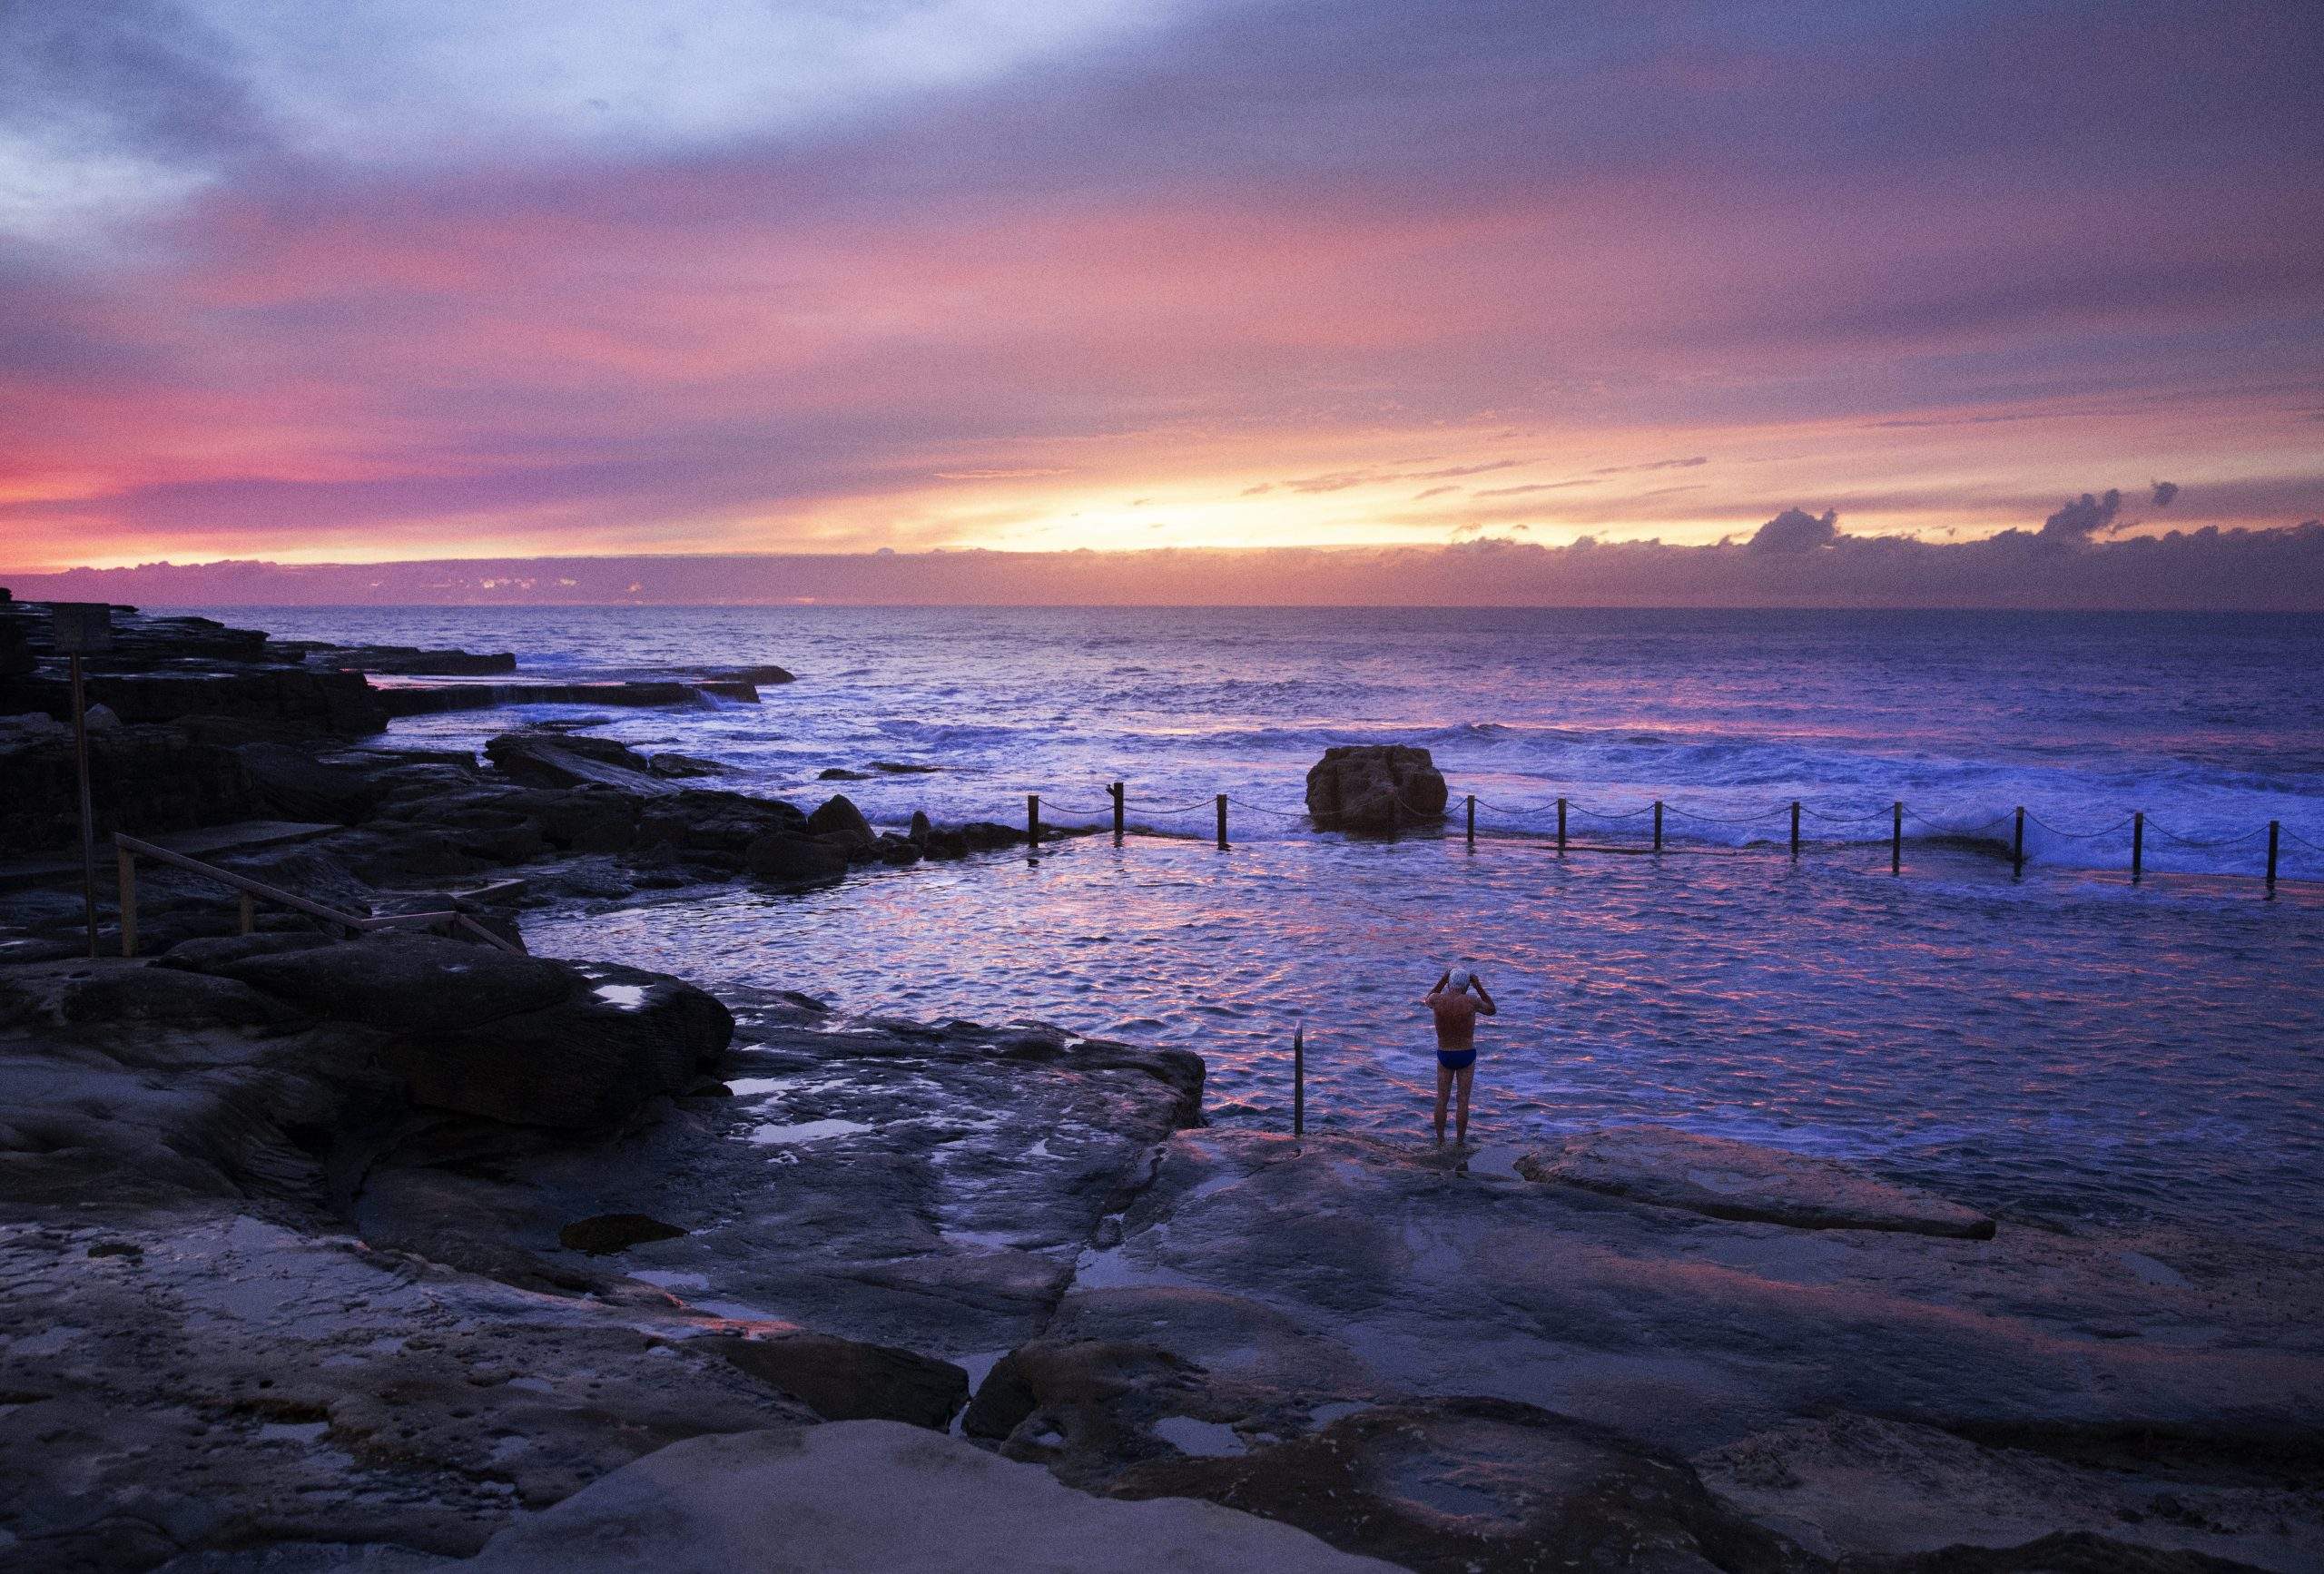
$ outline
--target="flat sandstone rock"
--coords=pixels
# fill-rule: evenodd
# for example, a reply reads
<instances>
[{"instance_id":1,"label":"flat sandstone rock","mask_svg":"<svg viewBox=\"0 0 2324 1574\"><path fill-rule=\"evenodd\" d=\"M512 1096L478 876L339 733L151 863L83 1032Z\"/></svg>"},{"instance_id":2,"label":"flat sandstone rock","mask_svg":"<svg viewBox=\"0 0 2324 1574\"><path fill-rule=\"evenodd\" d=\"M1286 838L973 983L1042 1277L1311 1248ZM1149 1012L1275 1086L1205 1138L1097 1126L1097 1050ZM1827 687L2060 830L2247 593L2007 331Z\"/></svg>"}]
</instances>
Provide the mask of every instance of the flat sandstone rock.
<instances>
[{"instance_id":1,"label":"flat sandstone rock","mask_svg":"<svg viewBox=\"0 0 2324 1574\"><path fill-rule=\"evenodd\" d=\"M468 1565L479 1574L556 1568L567 1574L652 1568L663 1574L748 1574L753 1570L1033 1569L1152 1570L1339 1574L1395 1566L1337 1551L1300 1530L1209 1503L1178 1499L1130 1502L1098 1500L1066 1488L1039 1467L1001 1460L970 1444L892 1422L855 1421L812 1428L694 1439L663 1449L612 1473L551 1510L504 1530Z\"/></svg>"},{"instance_id":2,"label":"flat sandstone rock","mask_svg":"<svg viewBox=\"0 0 2324 1574\"><path fill-rule=\"evenodd\" d=\"M1876 1180L1844 1164L1726 1139L1659 1127L1630 1127L1586 1133L1552 1145L1516 1161L1518 1172L1537 1182L1561 1184L1724 1219L1772 1223L1797 1228L1881 1230L1965 1239L1991 1239L1995 1223L1984 1214L1917 1190Z\"/></svg>"}]
</instances>

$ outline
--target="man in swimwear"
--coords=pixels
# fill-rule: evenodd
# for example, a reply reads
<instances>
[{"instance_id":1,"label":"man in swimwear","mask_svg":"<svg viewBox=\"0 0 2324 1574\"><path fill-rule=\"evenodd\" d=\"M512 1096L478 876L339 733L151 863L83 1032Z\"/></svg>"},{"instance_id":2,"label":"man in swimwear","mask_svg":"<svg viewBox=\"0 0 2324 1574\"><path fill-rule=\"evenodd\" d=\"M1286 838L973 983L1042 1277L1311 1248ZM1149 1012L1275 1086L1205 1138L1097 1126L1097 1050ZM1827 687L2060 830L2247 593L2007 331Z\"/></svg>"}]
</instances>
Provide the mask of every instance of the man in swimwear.
<instances>
[{"instance_id":1,"label":"man in swimwear","mask_svg":"<svg viewBox=\"0 0 2324 1574\"><path fill-rule=\"evenodd\" d=\"M1474 1028L1478 1015L1497 1015L1497 1008L1481 979L1463 968L1448 969L1423 1001L1433 1013L1438 1040L1438 1070L1434 1119L1435 1139L1440 1146L1443 1143L1449 1094L1458 1080L1457 1145L1465 1146L1475 1057Z\"/></svg>"}]
</instances>

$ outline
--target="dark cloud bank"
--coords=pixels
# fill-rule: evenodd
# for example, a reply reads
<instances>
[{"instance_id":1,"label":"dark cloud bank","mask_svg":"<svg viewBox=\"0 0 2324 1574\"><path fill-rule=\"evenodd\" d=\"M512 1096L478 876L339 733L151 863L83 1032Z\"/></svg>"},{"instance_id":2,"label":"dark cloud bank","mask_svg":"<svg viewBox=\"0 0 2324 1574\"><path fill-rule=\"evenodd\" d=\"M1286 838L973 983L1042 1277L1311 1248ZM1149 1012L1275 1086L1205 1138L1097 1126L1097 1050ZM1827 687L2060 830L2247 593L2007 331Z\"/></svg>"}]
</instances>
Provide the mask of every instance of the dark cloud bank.
<instances>
[{"instance_id":1,"label":"dark cloud bank","mask_svg":"<svg viewBox=\"0 0 2324 1574\"><path fill-rule=\"evenodd\" d=\"M1835 516L1788 509L1744 540L1703 546L1587 541L1556 548L1492 537L1435 547L1213 549L1043 553L961 551L908 554L573 557L302 566L237 561L13 575L18 596L181 605L836 603L863 605L1399 605L1998 608L2324 611L2324 522L2267 529L2205 529L2098 540L2121 507L2113 495L2073 501L2041 526L1959 544L1841 534Z\"/></svg>"}]
</instances>

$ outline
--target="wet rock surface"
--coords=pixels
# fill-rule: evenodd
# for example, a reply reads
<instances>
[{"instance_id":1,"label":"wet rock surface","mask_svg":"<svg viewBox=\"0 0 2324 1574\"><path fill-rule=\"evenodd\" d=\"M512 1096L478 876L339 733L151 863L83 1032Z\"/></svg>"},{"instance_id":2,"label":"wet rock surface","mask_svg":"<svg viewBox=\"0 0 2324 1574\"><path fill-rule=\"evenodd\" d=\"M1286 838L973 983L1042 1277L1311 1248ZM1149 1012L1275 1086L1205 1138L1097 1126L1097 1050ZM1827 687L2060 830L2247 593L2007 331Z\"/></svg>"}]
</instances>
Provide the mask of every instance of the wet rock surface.
<instances>
[{"instance_id":1,"label":"wet rock surface","mask_svg":"<svg viewBox=\"0 0 2324 1574\"><path fill-rule=\"evenodd\" d=\"M1993 1218L1921 1191L1879 1181L1846 1165L1727 1139L1649 1126L1603 1130L1576 1136L1524 1156L1514 1167L1528 1178L1547 1184L1566 1185L1719 1218L1772 1223L1794 1227L1884 1230L1969 1239L1990 1239L1996 1230Z\"/></svg>"},{"instance_id":2,"label":"wet rock surface","mask_svg":"<svg viewBox=\"0 0 2324 1574\"><path fill-rule=\"evenodd\" d=\"M805 1433L763 1432L701 1440L665 1450L610 1476L541 1517L502 1533L470 1567L488 1570L625 1570L649 1565L691 1571L808 1569L884 1574L892 1569L1009 1568L1238 1574L1259 1569L1290 1574L1336 1574L1392 1567L1340 1553L1292 1528L1196 1501L1111 1502L1074 1493L1035 1469L996 1459L965 1444L876 1422L820 1427Z\"/></svg>"},{"instance_id":3,"label":"wet rock surface","mask_svg":"<svg viewBox=\"0 0 2324 1574\"><path fill-rule=\"evenodd\" d=\"M1313 1440L1378 1409L1420 1422L1453 1402L1504 1401L1552 1419L1524 1424L1620 1440L1692 1482L1671 1503L1709 1491L1723 1524L1742 1520L1782 1539L1772 1567L1945 1557L1948 1541L1983 1541L1984 1559L2063 1528L2160 1553L2296 1569L2324 1529L2314 1466L2324 1349L2309 1323L2324 1293L2315 1264L2177 1239L2161 1273L2120 1246L2005 1226L1988 1241L1727 1220L1522 1179L1510 1152L1461 1160L1356 1138L1289 1139L1206 1129L1174 1136L1154 1182L1125 1212L1119 1244L1088 1253L1043 1334L996 1364L964 1426L1091 1490L1196 1490L1294 1518L1339 1544L1418 1567L1497 1567L1525 1538L1481 1551L1477 1536L1514 1535L1481 1500L1467 1516L1374 1486L1376 1503L1342 1511L1356 1480L1401 1480L1387 1461L1320 1452ZM1817 1431L1854 1417L1906 1427L1931 1452L1881 1446L1818 1455ZM1615 1472L1561 1510L1571 1524L1627 1524L1635 1481ZM2202 1530L2155 1524L2140 1500L2234 1504ZM1607 1567L1748 1568L1685 1519L1699 1560ZM1992 1520L1977 1524L1980 1481L2021 1481ZM1682 1546L1662 1521L1640 1544ZM2141 1465L2132 1439L2172 1446ZM2076 1500L2142 1517L2063 1510ZM2048 1565L1958 1561L1963 1569ZM2037 1460L2041 1491L2022 1481Z\"/></svg>"}]
</instances>

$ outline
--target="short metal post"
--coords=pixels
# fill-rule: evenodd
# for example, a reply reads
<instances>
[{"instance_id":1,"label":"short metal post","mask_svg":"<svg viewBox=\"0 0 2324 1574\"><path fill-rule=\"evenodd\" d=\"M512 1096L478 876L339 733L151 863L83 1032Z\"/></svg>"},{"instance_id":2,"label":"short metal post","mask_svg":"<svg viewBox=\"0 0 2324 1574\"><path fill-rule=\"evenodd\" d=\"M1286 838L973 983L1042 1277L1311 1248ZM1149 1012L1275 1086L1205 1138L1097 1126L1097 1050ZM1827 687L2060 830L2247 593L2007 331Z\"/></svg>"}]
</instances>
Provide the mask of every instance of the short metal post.
<instances>
[{"instance_id":1,"label":"short metal post","mask_svg":"<svg viewBox=\"0 0 2324 1574\"><path fill-rule=\"evenodd\" d=\"M1900 874L1904 807L1901 801L1896 801L1894 804L1892 814L1892 875Z\"/></svg>"},{"instance_id":2,"label":"short metal post","mask_svg":"<svg viewBox=\"0 0 2324 1574\"><path fill-rule=\"evenodd\" d=\"M2271 898L2274 893L2277 879L2280 837L2280 821L2272 820L2269 822L2266 874L2266 886L2268 893Z\"/></svg>"},{"instance_id":3,"label":"short metal post","mask_svg":"<svg viewBox=\"0 0 2324 1574\"><path fill-rule=\"evenodd\" d=\"M2142 864L2144 814L2142 811L2134 812L2132 825L2132 876L2134 885L2142 880Z\"/></svg>"},{"instance_id":4,"label":"short metal post","mask_svg":"<svg viewBox=\"0 0 2324 1574\"><path fill-rule=\"evenodd\" d=\"M88 954L94 959L98 956L98 932L94 890L95 856L82 655L76 653L69 656L70 690L74 717L79 814L84 863L84 912Z\"/></svg>"},{"instance_id":5,"label":"short metal post","mask_svg":"<svg viewBox=\"0 0 2324 1574\"><path fill-rule=\"evenodd\" d=\"M2014 877L2022 875L2024 860L2024 851L2025 811L2022 805L2015 808L2013 846Z\"/></svg>"},{"instance_id":6,"label":"short metal post","mask_svg":"<svg viewBox=\"0 0 2324 1574\"><path fill-rule=\"evenodd\" d=\"M1027 817L1029 851L1037 851L1039 839L1039 798L1038 794L1029 794L1027 798Z\"/></svg>"},{"instance_id":7,"label":"short metal post","mask_svg":"<svg viewBox=\"0 0 2324 1574\"><path fill-rule=\"evenodd\" d=\"M125 849L117 849L122 953L124 958L135 957L137 949L137 900L133 855Z\"/></svg>"},{"instance_id":8,"label":"short metal post","mask_svg":"<svg viewBox=\"0 0 2324 1574\"><path fill-rule=\"evenodd\" d=\"M1658 798L1653 803L1653 851L1658 854L1662 851L1663 840L1663 802Z\"/></svg>"},{"instance_id":9,"label":"short metal post","mask_svg":"<svg viewBox=\"0 0 2324 1574\"><path fill-rule=\"evenodd\" d=\"M1294 1048L1295 1089L1294 1110L1294 1134L1295 1137L1304 1136L1304 1019L1295 1026Z\"/></svg>"},{"instance_id":10,"label":"short metal post","mask_svg":"<svg viewBox=\"0 0 2324 1574\"><path fill-rule=\"evenodd\" d=\"M1227 795L1221 793L1216 799L1216 846L1221 851L1228 851L1227 810Z\"/></svg>"},{"instance_id":11,"label":"short metal post","mask_svg":"<svg viewBox=\"0 0 2324 1574\"><path fill-rule=\"evenodd\" d=\"M1565 851L1567 844L1567 800L1561 796L1557 802L1557 818L1556 848L1560 856Z\"/></svg>"},{"instance_id":12,"label":"short metal post","mask_svg":"<svg viewBox=\"0 0 2324 1574\"><path fill-rule=\"evenodd\" d=\"M1113 833L1118 843L1123 840L1125 833L1125 784L1119 781L1112 783L1109 790L1113 803Z\"/></svg>"},{"instance_id":13,"label":"short metal post","mask_svg":"<svg viewBox=\"0 0 2324 1574\"><path fill-rule=\"evenodd\" d=\"M1790 857L1796 861L1799 856L1801 846L1801 803L1796 800L1790 803L1790 821L1789 844Z\"/></svg>"},{"instance_id":14,"label":"short metal post","mask_svg":"<svg viewBox=\"0 0 2324 1574\"><path fill-rule=\"evenodd\" d=\"M239 932L243 935L251 935L255 930L255 898L246 890L241 894L239 905Z\"/></svg>"},{"instance_id":15,"label":"short metal post","mask_svg":"<svg viewBox=\"0 0 2324 1574\"><path fill-rule=\"evenodd\" d=\"M1466 798L1466 843L1469 850L1473 851L1475 837L1475 815L1476 801L1473 794L1468 794Z\"/></svg>"}]
</instances>

